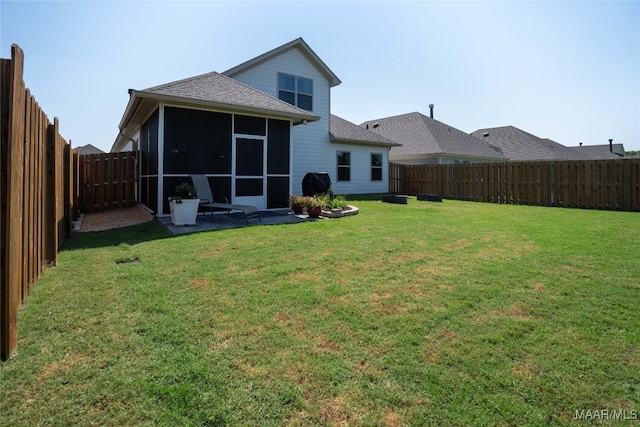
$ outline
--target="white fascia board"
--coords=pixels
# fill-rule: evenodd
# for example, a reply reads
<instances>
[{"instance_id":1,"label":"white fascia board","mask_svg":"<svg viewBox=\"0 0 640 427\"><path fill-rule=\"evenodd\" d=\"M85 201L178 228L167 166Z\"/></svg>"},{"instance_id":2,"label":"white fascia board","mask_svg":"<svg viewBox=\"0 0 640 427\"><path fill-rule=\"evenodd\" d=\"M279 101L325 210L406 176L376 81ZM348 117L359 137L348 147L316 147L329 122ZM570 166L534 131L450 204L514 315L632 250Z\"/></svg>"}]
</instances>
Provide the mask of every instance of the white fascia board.
<instances>
[{"instance_id":1,"label":"white fascia board","mask_svg":"<svg viewBox=\"0 0 640 427\"><path fill-rule=\"evenodd\" d=\"M232 68L222 73L224 75L232 78L245 71L259 65L264 62L269 60L293 48L298 48L301 52L327 79L332 87L339 85L341 81L317 55L301 37L269 51L258 56Z\"/></svg>"}]
</instances>

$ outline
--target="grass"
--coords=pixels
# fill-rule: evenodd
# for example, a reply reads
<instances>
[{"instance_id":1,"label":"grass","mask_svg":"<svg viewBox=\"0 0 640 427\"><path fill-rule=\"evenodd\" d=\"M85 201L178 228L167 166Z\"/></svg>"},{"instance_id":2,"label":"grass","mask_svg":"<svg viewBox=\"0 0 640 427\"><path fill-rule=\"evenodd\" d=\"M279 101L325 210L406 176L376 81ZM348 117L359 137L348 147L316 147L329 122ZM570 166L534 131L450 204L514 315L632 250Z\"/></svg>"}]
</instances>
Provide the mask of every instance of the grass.
<instances>
[{"instance_id":1,"label":"grass","mask_svg":"<svg viewBox=\"0 0 640 427\"><path fill-rule=\"evenodd\" d=\"M498 205L449 201L439 204L410 200L408 205L385 204L363 198L352 202L361 209L358 216L281 226L261 226L172 237L157 221L123 230L77 235L66 242L56 268L45 271L19 314L19 353L1 367L0 426L64 425L302 425L450 425L584 425L586 421L574 419L576 411L625 410L627 418L640 411L640 265L640 217L635 213ZM616 425L619 421L604 419L598 425Z\"/></svg>"}]
</instances>

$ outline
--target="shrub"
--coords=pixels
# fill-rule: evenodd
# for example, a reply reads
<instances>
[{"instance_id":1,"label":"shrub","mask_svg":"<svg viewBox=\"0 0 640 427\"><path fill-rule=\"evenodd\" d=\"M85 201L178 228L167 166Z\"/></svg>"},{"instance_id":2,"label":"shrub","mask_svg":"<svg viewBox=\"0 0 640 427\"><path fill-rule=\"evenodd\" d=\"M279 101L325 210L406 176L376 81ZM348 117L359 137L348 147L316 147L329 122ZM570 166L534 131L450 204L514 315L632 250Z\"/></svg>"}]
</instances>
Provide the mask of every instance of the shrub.
<instances>
[{"instance_id":1,"label":"shrub","mask_svg":"<svg viewBox=\"0 0 640 427\"><path fill-rule=\"evenodd\" d=\"M321 200L324 204L326 208L331 209L344 209L347 205L346 199L342 196L338 195L334 196L331 192L328 192L317 196L317 199Z\"/></svg>"},{"instance_id":2,"label":"shrub","mask_svg":"<svg viewBox=\"0 0 640 427\"><path fill-rule=\"evenodd\" d=\"M195 187L187 183L183 182L175 186L175 195L169 199L177 203L182 203L182 199L194 199L197 195Z\"/></svg>"}]
</instances>

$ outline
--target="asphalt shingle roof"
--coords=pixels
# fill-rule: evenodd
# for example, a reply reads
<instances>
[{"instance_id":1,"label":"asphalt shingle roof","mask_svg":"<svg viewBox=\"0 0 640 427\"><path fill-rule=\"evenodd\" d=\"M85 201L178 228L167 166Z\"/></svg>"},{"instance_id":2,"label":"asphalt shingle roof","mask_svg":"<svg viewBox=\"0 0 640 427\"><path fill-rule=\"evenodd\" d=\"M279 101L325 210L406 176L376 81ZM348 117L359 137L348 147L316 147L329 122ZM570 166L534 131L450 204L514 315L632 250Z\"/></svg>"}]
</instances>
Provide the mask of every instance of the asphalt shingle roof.
<instances>
[{"instance_id":1,"label":"asphalt shingle roof","mask_svg":"<svg viewBox=\"0 0 640 427\"><path fill-rule=\"evenodd\" d=\"M330 130L332 142L340 142L361 144L372 145L377 145L391 147L401 145L388 139L383 136L373 132L332 114L330 118Z\"/></svg>"},{"instance_id":2,"label":"asphalt shingle roof","mask_svg":"<svg viewBox=\"0 0 640 427\"><path fill-rule=\"evenodd\" d=\"M96 147L91 144L86 144L86 145L74 148L78 153L82 155L97 154L102 154L105 152L100 149Z\"/></svg>"},{"instance_id":3,"label":"asphalt shingle roof","mask_svg":"<svg viewBox=\"0 0 640 427\"><path fill-rule=\"evenodd\" d=\"M196 76L148 88L139 92L146 93L171 96L231 106L265 110L292 115L305 115L313 117L310 113L262 92L216 72L212 72Z\"/></svg>"},{"instance_id":4,"label":"asphalt shingle roof","mask_svg":"<svg viewBox=\"0 0 640 427\"><path fill-rule=\"evenodd\" d=\"M390 156L430 155L450 155L484 159L507 160L500 151L491 147L488 143L439 121L417 112L368 121L359 125L396 142L403 146L390 148Z\"/></svg>"},{"instance_id":5,"label":"asphalt shingle roof","mask_svg":"<svg viewBox=\"0 0 640 427\"><path fill-rule=\"evenodd\" d=\"M613 152L614 153L610 152L610 148L608 144L603 145L581 146L577 146L567 147L589 157L591 159L595 160L618 159L625 157L624 154L625 152L623 144L613 144Z\"/></svg>"},{"instance_id":6,"label":"asphalt shingle roof","mask_svg":"<svg viewBox=\"0 0 640 427\"><path fill-rule=\"evenodd\" d=\"M588 157L563 145L549 139L543 139L512 126L480 129L471 134L500 149L506 157L513 161L559 160L588 160Z\"/></svg>"}]
</instances>

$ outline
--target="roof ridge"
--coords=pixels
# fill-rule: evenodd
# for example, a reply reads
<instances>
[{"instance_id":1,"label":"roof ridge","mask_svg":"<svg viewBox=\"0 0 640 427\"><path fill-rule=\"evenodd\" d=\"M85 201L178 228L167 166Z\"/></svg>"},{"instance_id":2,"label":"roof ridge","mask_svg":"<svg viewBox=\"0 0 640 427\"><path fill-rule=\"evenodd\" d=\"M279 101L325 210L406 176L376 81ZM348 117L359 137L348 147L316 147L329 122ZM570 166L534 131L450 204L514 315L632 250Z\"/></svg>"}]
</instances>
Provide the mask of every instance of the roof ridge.
<instances>
[{"instance_id":1,"label":"roof ridge","mask_svg":"<svg viewBox=\"0 0 640 427\"><path fill-rule=\"evenodd\" d=\"M402 117L417 114L421 114L420 112L416 111L412 112L402 114L389 116L383 117L367 120L360 124L360 126L365 125L365 124L381 120L387 120L389 119Z\"/></svg>"},{"instance_id":2,"label":"roof ridge","mask_svg":"<svg viewBox=\"0 0 640 427\"><path fill-rule=\"evenodd\" d=\"M215 71L210 72L201 74L181 79L166 83L147 88L141 91L148 91L167 88L179 83L183 83L195 80L201 78L205 76L216 75L223 75Z\"/></svg>"},{"instance_id":3,"label":"roof ridge","mask_svg":"<svg viewBox=\"0 0 640 427\"><path fill-rule=\"evenodd\" d=\"M430 120L435 121L434 119L419 112L416 113L421 124L424 128L426 132L430 137L434 145L438 148L439 152L443 153L444 149L442 145L440 140L435 136L426 120L427 119L432 119ZM441 121L437 123L442 123Z\"/></svg>"}]
</instances>

